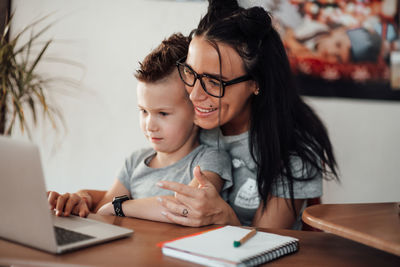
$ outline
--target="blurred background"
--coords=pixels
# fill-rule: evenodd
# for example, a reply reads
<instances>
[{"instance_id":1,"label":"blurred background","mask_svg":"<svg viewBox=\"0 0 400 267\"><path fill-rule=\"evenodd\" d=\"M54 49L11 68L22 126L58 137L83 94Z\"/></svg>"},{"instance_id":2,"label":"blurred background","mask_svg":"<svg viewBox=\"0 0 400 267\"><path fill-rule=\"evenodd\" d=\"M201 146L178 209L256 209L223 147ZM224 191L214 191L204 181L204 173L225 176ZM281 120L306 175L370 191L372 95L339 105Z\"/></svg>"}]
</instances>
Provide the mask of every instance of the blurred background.
<instances>
[{"instance_id":1,"label":"blurred background","mask_svg":"<svg viewBox=\"0 0 400 267\"><path fill-rule=\"evenodd\" d=\"M32 127L31 138L40 147L47 188L61 192L69 192L84 188L107 190L112 183L125 158L134 150L148 145L140 130L136 100L136 81L133 74L141 60L166 37L175 32L189 33L197 24L207 7L206 1L106 0L97 1L91 0L11 0L11 9L14 14L11 25L11 37L36 20L50 14L48 18L38 24L37 30L51 22L55 22L40 38L44 40L53 39L38 69L44 75L55 77L61 76L78 82L78 87L59 86L51 94L51 99L59 108L65 120L66 130L61 126L56 132L49 121L39 116L37 127ZM330 97L304 96L306 102L312 106L327 126L339 165L341 183L325 182L322 203L378 202L399 201L400 176L399 172L400 158L400 102L392 101ZM12 133L14 138L28 139L26 133L21 133L18 123ZM280 10L275 11L288 19L288 23L296 25L295 18ZM278 1L244 1L243 6L256 2L269 6ZM57 64L47 59L60 58L77 64ZM32 118L26 113L27 122Z\"/></svg>"}]
</instances>

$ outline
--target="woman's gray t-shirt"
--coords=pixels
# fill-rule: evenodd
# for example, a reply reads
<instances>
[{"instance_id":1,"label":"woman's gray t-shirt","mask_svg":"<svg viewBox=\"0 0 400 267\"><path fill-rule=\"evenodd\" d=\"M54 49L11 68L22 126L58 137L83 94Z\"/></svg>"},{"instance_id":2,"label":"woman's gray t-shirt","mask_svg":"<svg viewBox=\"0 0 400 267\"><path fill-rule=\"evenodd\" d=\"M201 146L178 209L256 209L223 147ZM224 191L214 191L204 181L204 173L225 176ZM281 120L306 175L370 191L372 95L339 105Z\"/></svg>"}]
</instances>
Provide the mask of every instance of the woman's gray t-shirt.
<instances>
[{"instance_id":1,"label":"woman's gray t-shirt","mask_svg":"<svg viewBox=\"0 0 400 267\"><path fill-rule=\"evenodd\" d=\"M124 164L117 177L122 184L129 190L132 198L136 199L164 195L173 195L173 192L161 188L156 185L157 182L162 180L171 181L187 184L193 179L193 170L195 166L199 165L203 171L210 171L219 175L225 182L221 191L223 196L227 196L227 189L232 186L231 161L229 155L224 151L204 145L200 145L182 159L175 163L166 167L160 168L152 168L147 165L157 152L150 148L142 149L134 152L126 159Z\"/></svg>"},{"instance_id":2,"label":"woman's gray t-shirt","mask_svg":"<svg viewBox=\"0 0 400 267\"><path fill-rule=\"evenodd\" d=\"M200 142L209 146L218 147L218 133L219 135L219 144L220 148L228 152L232 161L232 167L233 185L228 192L228 202L234 210L240 221L244 225L251 225L255 214L260 204L260 198L256 181L257 171L256 165L251 156L249 148L249 132L234 136L223 136L219 128L211 130L201 130L200 135ZM293 191L295 199L304 199L320 197L322 194L322 177L321 173L307 169L307 173L303 173L302 163L299 157L291 157L293 175L298 178L308 177L309 173L315 173L314 179L306 181L293 181ZM274 196L284 198L290 198L287 179L284 177L281 182L272 184L271 193ZM301 229L301 213L292 229Z\"/></svg>"}]
</instances>

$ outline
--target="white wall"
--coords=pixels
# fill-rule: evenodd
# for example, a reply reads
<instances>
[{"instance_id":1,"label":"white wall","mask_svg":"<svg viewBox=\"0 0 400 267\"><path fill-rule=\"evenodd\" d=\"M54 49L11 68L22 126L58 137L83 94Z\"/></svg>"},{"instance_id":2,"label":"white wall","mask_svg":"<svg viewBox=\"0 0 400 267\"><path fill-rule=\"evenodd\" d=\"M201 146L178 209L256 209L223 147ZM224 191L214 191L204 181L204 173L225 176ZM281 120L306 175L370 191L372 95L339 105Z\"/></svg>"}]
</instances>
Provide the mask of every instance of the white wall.
<instances>
[{"instance_id":1,"label":"white wall","mask_svg":"<svg viewBox=\"0 0 400 267\"><path fill-rule=\"evenodd\" d=\"M48 124L36 129L34 133L34 140L41 148L47 184L48 188L62 192L75 191L81 188L107 189L112 182L125 157L133 150L147 145L139 129L136 107L135 79L132 75L139 61L164 38L174 32L180 31L186 34L195 26L206 9L206 2L185 2L141 0L98 1L80 0L13 0L13 8L16 12L13 27L14 32L35 19L55 11L51 18L60 18L47 36L56 39L49 54L78 61L86 67L82 81L81 89L73 92L73 97L56 96L57 103L61 104L68 129L66 134L55 135ZM399 201L400 176L397 170L400 152L400 102L357 101L353 100L308 98L307 102L316 109L328 127L341 171L341 185L330 182L325 184L323 202L354 202ZM79 70L51 65L42 67L43 71L79 78L83 74Z\"/></svg>"},{"instance_id":2,"label":"white wall","mask_svg":"<svg viewBox=\"0 0 400 267\"><path fill-rule=\"evenodd\" d=\"M341 177L341 184L329 182L324 184L324 193L323 202L327 203L340 202L371 202L400 201L400 176L399 172L400 158L400 102L369 101L338 99L328 99L312 98L308 101L316 110L325 123L329 131L340 169Z\"/></svg>"}]
</instances>

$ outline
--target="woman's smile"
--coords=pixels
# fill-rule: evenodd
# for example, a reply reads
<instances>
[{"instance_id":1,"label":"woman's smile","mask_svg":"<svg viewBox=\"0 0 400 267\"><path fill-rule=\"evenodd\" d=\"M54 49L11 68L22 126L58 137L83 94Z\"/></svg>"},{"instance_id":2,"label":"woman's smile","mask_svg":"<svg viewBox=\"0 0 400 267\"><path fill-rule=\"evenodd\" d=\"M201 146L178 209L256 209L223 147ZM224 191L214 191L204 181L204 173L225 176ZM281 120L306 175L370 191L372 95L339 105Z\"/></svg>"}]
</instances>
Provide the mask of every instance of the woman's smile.
<instances>
[{"instance_id":1,"label":"woman's smile","mask_svg":"<svg viewBox=\"0 0 400 267\"><path fill-rule=\"evenodd\" d=\"M218 108L206 108L198 106L195 106L195 109L196 115L201 116L209 116L213 114L214 114L217 109Z\"/></svg>"}]
</instances>

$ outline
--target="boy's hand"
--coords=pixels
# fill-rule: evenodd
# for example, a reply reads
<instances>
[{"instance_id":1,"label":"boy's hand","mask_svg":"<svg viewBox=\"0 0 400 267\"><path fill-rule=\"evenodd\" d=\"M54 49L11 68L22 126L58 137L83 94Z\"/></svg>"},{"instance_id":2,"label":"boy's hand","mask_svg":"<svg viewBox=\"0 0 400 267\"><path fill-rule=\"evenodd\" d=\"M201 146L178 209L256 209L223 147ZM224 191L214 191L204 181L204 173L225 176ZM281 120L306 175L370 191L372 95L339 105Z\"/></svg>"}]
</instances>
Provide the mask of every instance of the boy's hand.
<instances>
[{"instance_id":1,"label":"boy's hand","mask_svg":"<svg viewBox=\"0 0 400 267\"><path fill-rule=\"evenodd\" d=\"M48 201L50 205L51 210L56 209L56 216L68 216L71 214L78 215L81 217L87 217L90 212L89 205L90 207L90 197L88 194L70 193L66 193L62 195L57 192L53 191L48 191L47 193Z\"/></svg>"}]
</instances>

